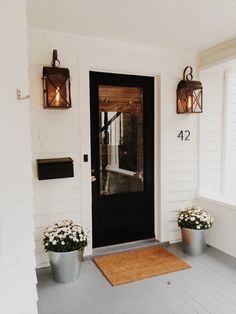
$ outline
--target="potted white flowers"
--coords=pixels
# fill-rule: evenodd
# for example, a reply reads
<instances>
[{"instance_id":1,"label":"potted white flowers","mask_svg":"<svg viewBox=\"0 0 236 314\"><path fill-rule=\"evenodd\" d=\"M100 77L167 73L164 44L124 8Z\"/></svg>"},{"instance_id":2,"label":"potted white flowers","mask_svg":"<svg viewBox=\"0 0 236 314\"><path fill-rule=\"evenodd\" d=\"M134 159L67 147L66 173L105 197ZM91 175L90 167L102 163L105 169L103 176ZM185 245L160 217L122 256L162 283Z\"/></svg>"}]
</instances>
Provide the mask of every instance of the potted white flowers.
<instances>
[{"instance_id":1,"label":"potted white flowers","mask_svg":"<svg viewBox=\"0 0 236 314\"><path fill-rule=\"evenodd\" d=\"M58 282L65 283L73 281L78 278L81 264L84 247L87 246L88 240L88 232L86 228L80 225L75 223L71 220L64 220L59 223L57 223L52 226L47 227L43 235L43 242L45 250L48 252L51 267L54 280Z\"/></svg>"},{"instance_id":2,"label":"potted white flowers","mask_svg":"<svg viewBox=\"0 0 236 314\"><path fill-rule=\"evenodd\" d=\"M210 216L206 210L202 208L198 205L193 205L186 207L179 210L177 219L179 228L181 227L183 251L190 255L202 255L204 252L206 247L205 234L205 230L210 229L214 221L214 219Z\"/></svg>"}]
</instances>

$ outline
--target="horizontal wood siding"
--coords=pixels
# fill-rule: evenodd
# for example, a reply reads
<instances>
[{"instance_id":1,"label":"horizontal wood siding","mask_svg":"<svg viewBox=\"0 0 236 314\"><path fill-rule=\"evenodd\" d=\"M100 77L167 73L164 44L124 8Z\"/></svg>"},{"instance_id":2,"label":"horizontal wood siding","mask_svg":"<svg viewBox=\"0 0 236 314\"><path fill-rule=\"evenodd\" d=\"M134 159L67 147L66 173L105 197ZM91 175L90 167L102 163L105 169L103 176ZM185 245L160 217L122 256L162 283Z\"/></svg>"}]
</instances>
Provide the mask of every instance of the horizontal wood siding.
<instances>
[{"instance_id":1,"label":"horizontal wood siding","mask_svg":"<svg viewBox=\"0 0 236 314\"><path fill-rule=\"evenodd\" d=\"M198 122L201 115L196 114L176 115L176 121L169 135L168 148L168 158L167 187L167 209L168 239L171 243L180 241L181 239L180 229L177 225L177 212L180 208L192 203L196 196L198 165ZM190 130L189 142L177 137L181 130Z\"/></svg>"},{"instance_id":2,"label":"horizontal wood siding","mask_svg":"<svg viewBox=\"0 0 236 314\"><path fill-rule=\"evenodd\" d=\"M31 163L32 159L31 144L31 138L29 104L29 100L17 101L16 96L16 89L20 89L23 96L28 94L28 81L27 70L28 66L27 47L27 35L26 0L16 1L5 2L1 9L0 31L1 35L0 64L1 69L0 100L0 125L1 137L0 154L1 158L0 169L1 202L0 211L0 313L7 314L37 314L37 300L34 246L33 204L32 171Z\"/></svg>"},{"instance_id":3,"label":"horizontal wood siding","mask_svg":"<svg viewBox=\"0 0 236 314\"><path fill-rule=\"evenodd\" d=\"M35 241L37 268L48 264L48 257L43 248L42 241L42 235L46 226L64 219L73 219L76 221L81 221L80 208L80 165L81 167L80 152L79 121L78 90L78 62L77 64L78 48L75 40L71 40L65 36L52 36L49 38L42 36L35 36L29 31L29 67L31 103L31 108L30 112L32 121L32 128L33 172L34 205L35 209L34 218L35 229ZM52 110L43 109L43 95L41 78L43 66L50 66L52 56L52 52L57 47L58 51L58 57L61 62L61 66L69 68L71 77L72 108L68 110ZM70 178L47 180L39 181L37 177L36 159L55 158L61 157L70 157L73 159L74 173L74 177ZM60 46L63 41L63 47Z\"/></svg>"}]
</instances>

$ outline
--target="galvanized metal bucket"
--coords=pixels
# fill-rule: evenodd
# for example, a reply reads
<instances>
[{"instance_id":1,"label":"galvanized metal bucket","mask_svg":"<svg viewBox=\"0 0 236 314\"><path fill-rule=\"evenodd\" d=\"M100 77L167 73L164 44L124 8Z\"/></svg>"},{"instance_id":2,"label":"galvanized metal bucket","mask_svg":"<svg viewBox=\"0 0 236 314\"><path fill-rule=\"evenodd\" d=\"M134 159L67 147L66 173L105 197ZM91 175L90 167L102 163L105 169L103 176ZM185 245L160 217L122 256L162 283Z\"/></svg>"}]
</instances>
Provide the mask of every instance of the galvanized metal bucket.
<instances>
[{"instance_id":1,"label":"galvanized metal bucket","mask_svg":"<svg viewBox=\"0 0 236 314\"><path fill-rule=\"evenodd\" d=\"M181 228L182 238L182 246L183 252L189 255L193 256L197 256L201 255L205 252L206 248L206 243L205 236L206 230L198 230L185 228Z\"/></svg>"},{"instance_id":2,"label":"galvanized metal bucket","mask_svg":"<svg viewBox=\"0 0 236 314\"><path fill-rule=\"evenodd\" d=\"M60 283L67 283L75 281L79 276L82 259L82 251L81 251L75 250L77 251L65 252L56 252L48 251L48 254L53 277L54 280Z\"/></svg>"}]
</instances>

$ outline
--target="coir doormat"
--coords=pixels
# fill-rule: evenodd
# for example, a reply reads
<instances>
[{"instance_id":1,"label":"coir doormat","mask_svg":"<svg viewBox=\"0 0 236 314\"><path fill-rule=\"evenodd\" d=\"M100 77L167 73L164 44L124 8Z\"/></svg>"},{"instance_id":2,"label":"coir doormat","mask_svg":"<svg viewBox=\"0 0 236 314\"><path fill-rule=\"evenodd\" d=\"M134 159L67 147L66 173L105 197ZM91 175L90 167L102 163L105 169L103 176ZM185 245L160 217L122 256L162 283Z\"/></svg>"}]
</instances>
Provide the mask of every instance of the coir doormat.
<instances>
[{"instance_id":1,"label":"coir doormat","mask_svg":"<svg viewBox=\"0 0 236 314\"><path fill-rule=\"evenodd\" d=\"M187 269L192 267L186 263L182 260L171 253L166 249L160 246L150 247L141 249L137 249L123 252L105 256L101 256L94 258L94 262L106 277L110 283L114 286L120 285L143 279L168 273L182 270Z\"/></svg>"}]
</instances>

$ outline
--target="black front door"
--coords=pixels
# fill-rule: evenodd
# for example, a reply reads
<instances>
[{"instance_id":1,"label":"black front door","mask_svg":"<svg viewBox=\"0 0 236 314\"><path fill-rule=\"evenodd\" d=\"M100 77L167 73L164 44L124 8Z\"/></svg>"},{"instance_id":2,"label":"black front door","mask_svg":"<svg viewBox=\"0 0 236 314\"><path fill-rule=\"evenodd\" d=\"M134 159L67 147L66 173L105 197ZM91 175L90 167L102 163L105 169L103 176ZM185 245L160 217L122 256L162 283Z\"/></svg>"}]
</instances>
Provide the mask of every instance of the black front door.
<instances>
[{"instance_id":1,"label":"black front door","mask_svg":"<svg viewBox=\"0 0 236 314\"><path fill-rule=\"evenodd\" d=\"M154 78L150 77L96 72L90 72L91 133L92 169L93 180L92 185L92 209L93 231L93 247L103 246L150 238L154 237Z\"/></svg>"}]
</instances>

